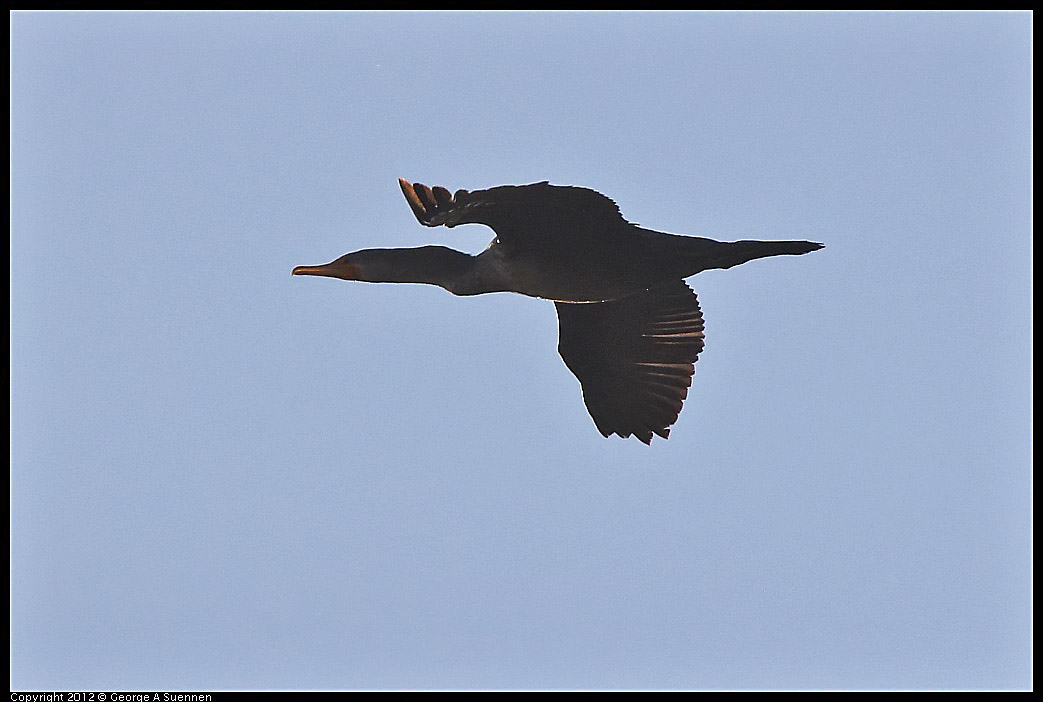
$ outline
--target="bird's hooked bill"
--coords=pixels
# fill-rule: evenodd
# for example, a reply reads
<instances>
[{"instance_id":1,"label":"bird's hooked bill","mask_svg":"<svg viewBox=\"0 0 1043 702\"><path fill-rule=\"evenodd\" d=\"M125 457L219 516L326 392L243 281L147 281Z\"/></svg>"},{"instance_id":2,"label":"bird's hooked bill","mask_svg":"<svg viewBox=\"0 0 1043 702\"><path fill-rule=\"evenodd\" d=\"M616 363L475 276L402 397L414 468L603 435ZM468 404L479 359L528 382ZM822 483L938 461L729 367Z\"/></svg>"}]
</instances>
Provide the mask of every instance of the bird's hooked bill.
<instances>
[{"instance_id":1,"label":"bird's hooked bill","mask_svg":"<svg viewBox=\"0 0 1043 702\"><path fill-rule=\"evenodd\" d=\"M328 264L313 266L297 266L292 271L292 275L300 275L332 277L351 280L359 278L359 272L357 267L353 264L336 261Z\"/></svg>"},{"instance_id":2,"label":"bird's hooked bill","mask_svg":"<svg viewBox=\"0 0 1043 702\"><path fill-rule=\"evenodd\" d=\"M327 275L326 266L297 266L292 271L291 275Z\"/></svg>"}]
</instances>

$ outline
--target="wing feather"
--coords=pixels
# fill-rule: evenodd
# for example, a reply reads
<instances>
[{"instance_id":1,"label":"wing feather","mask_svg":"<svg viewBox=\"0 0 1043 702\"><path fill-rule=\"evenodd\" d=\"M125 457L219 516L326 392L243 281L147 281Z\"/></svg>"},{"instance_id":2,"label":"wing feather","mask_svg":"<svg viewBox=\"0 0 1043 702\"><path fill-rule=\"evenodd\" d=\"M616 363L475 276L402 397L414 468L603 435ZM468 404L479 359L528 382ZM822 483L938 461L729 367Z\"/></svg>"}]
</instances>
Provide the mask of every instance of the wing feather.
<instances>
[{"instance_id":1,"label":"wing feather","mask_svg":"<svg viewBox=\"0 0 1043 702\"><path fill-rule=\"evenodd\" d=\"M502 186L476 191L459 190L452 196L446 188L439 186L432 188L420 183L410 183L400 178L400 187L416 218L422 225L431 227L442 226L452 227L469 223L483 224L493 229L501 240L531 245L553 240L557 236L566 235L574 240L588 236L597 236L599 231L613 230L626 223L614 201L596 191L581 187L549 185L546 181L518 186Z\"/></svg>"},{"instance_id":2,"label":"wing feather","mask_svg":"<svg viewBox=\"0 0 1043 702\"><path fill-rule=\"evenodd\" d=\"M655 434L665 439L677 419L691 384L697 358L704 346L704 323L695 293L681 280L619 300L589 304L556 303L559 321L559 352L566 365L580 381L586 406L598 430L606 437L614 433L625 438L632 435L648 445Z\"/></svg>"}]
</instances>

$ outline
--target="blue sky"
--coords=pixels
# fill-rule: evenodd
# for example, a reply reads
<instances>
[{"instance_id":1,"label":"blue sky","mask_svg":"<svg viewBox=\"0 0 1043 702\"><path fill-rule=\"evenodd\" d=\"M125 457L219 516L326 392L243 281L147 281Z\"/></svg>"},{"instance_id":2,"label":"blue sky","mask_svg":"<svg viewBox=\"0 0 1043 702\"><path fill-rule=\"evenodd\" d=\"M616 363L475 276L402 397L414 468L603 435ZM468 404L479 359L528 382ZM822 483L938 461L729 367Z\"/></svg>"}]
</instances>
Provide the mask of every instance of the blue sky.
<instances>
[{"instance_id":1,"label":"blue sky","mask_svg":"<svg viewBox=\"0 0 1043 702\"><path fill-rule=\"evenodd\" d=\"M1024 13L233 14L23 13L11 15L11 685L17 689L358 689L362 688L1011 689L1031 686L1031 15ZM437 288L290 277L294 265L325 263L353 249L441 244L476 253L491 239L484 227L420 228L398 189L397 177L464 189L541 180L592 187L617 200L625 217L652 229L721 239L810 239L827 247L808 256L767 259L690 278L705 313L707 342L686 405L668 441L602 439L585 411L577 382L557 356L552 304L506 293L458 299Z\"/></svg>"}]
</instances>

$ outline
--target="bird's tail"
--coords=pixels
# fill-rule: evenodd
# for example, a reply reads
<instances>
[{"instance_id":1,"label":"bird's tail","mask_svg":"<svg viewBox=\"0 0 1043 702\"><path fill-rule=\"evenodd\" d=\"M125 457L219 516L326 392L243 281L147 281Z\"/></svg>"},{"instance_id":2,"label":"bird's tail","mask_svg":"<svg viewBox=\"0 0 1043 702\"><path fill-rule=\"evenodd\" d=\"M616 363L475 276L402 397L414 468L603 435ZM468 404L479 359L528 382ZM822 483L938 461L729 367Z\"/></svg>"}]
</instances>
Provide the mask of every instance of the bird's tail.
<instances>
[{"instance_id":1,"label":"bird's tail","mask_svg":"<svg viewBox=\"0 0 1043 702\"><path fill-rule=\"evenodd\" d=\"M697 265L699 270L726 269L760 258L782 255L801 255L824 248L822 244L808 241L765 241L745 240L733 242L720 242L692 237L684 237L690 241L687 252L692 263Z\"/></svg>"}]
</instances>

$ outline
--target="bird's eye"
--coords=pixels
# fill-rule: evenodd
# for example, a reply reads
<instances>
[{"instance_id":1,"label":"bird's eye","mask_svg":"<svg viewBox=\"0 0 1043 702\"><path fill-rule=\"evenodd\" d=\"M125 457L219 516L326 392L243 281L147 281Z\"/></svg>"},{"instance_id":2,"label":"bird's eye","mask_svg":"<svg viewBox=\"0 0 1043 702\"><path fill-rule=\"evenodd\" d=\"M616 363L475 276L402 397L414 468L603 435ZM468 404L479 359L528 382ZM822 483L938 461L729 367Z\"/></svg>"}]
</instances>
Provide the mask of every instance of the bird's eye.
<instances>
[{"instance_id":1,"label":"bird's eye","mask_svg":"<svg viewBox=\"0 0 1043 702\"><path fill-rule=\"evenodd\" d=\"M498 245L501 243L498 237L494 237L493 243Z\"/></svg>"}]
</instances>

